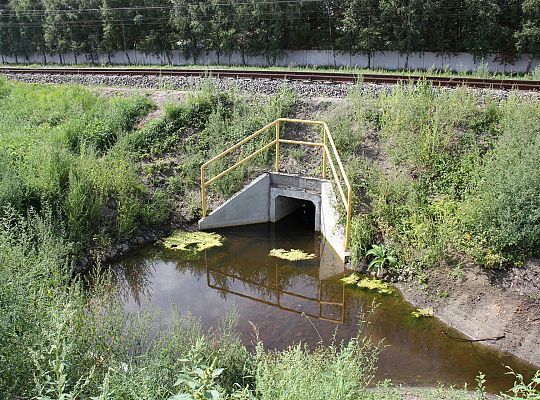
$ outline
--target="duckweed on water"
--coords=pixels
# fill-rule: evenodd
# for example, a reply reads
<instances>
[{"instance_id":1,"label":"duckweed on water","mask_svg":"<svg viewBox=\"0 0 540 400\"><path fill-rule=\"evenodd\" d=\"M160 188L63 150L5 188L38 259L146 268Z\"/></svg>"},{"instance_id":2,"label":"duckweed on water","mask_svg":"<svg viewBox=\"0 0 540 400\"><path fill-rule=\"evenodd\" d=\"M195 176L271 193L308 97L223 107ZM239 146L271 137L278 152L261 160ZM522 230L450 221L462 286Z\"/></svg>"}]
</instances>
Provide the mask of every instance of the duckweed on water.
<instances>
[{"instance_id":1,"label":"duckweed on water","mask_svg":"<svg viewBox=\"0 0 540 400\"><path fill-rule=\"evenodd\" d=\"M315 258L315 254L306 253L301 250L297 249L292 249L288 251L284 249L272 249L269 254L271 256L291 261L309 260Z\"/></svg>"},{"instance_id":2,"label":"duckweed on water","mask_svg":"<svg viewBox=\"0 0 540 400\"><path fill-rule=\"evenodd\" d=\"M412 312L412 316L416 318L431 317L433 317L434 313L434 312L433 308L429 307L430 308L419 308Z\"/></svg>"},{"instance_id":3,"label":"duckweed on water","mask_svg":"<svg viewBox=\"0 0 540 400\"><path fill-rule=\"evenodd\" d=\"M222 246L223 237L216 233L200 232L174 231L171 236L164 238L160 243L167 248L175 250L195 252L200 252L209 248Z\"/></svg>"},{"instance_id":4,"label":"duckweed on water","mask_svg":"<svg viewBox=\"0 0 540 400\"><path fill-rule=\"evenodd\" d=\"M362 289L366 289L373 290L380 294L386 295L390 295L395 292L389 284L377 279L371 279L367 277L361 279L360 276L355 273L353 273L347 277L340 279L347 285L354 285Z\"/></svg>"},{"instance_id":5,"label":"duckweed on water","mask_svg":"<svg viewBox=\"0 0 540 400\"><path fill-rule=\"evenodd\" d=\"M389 284L377 279L371 279L366 277L361 280L356 284L359 288L373 290L380 294L387 295L391 295L395 292Z\"/></svg>"},{"instance_id":6,"label":"duckweed on water","mask_svg":"<svg viewBox=\"0 0 540 400\"><path fill-rule=\"evenodd\" d=\"M353 285L357 283L360 279L360 277L355 273L353 273L347 277L341 279L341 281L348 285Z\"/></svg>"}]
</instances>

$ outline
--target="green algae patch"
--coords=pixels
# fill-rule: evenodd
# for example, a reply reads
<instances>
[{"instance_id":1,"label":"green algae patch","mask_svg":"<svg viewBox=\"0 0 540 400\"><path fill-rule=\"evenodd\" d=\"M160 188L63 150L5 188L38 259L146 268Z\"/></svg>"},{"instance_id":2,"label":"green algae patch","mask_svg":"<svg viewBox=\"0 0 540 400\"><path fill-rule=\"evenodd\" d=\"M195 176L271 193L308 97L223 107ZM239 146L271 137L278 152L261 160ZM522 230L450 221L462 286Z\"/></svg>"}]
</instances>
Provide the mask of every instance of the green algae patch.
<instances>
[{"instance_id":1,"label":"green algae patch","mask_svg":"<svg viewBox=\"0 0 540 400\"><path fill-rule=\"evenodd\" d=\"M271 256L286 260L293 261L309 260L315 258L315 254L306 253L301 250L297 249L292 249L288 251L284 249L272 249L269 254Z\"/></svg>"},{"instance_id":2,"label":"green algae patch","mask_svg":"<svg viewBox=\"0 0 540 400\"><path fill-rule=\"evenodd\" d=\"M179 231L173 231L172 235L161 240L161 244L165 247L170 249L188 252L197 253L213 247L217 247L222 246L223 238L219 234L206 232L193 232Z\"/></svg>"},{"instance_id":3,"label":"green algae patch","mask_svg":"<svg viewBox=\"0 0 540 400\"><path fill-rule=\"evenodd\" d=\"M430 308L419 308L412 312L412 316L416 318L434 317L434 312L433 308L429 307Z\"/></svg>"},{"instance_id":4,"label":"green algae patch","mask_svg":"<svg viewBox=\"0 0 540 400\"><path fill-rule=\"evenodd\" d=\"M366 277L357 282L356 286L362 289L366 289L371 290L383 295L390 295L394 294L394 290L389 284L377 279L371 279Z\"/></svg>"},{"instance_id":5,"label":"green algae patch","mask_svg":"<svg viewBox=\"0 0 540 400\"><path fill-rule=\"evenodd\" d=\"M377 279L371 279L367 277L361 278L357 273L353 273L348 276L341 279L344 284L357 287L363 289L371 290L375 291L380 294L385 295L390 295L394 294L394 289L387 283Z\"/></svg>"},{"instance_id":6,"label":"green algae patch","mask_svg":"<svg viewBox=\"0 0 540 400\"><path fill-rule=\"evenodd\" d=\"M342 278L341 281L345 283L347 285L354 285L360 280L360 276L359 276L355 273L353 273L347 277Z\"/></svg>"}]
</instances>

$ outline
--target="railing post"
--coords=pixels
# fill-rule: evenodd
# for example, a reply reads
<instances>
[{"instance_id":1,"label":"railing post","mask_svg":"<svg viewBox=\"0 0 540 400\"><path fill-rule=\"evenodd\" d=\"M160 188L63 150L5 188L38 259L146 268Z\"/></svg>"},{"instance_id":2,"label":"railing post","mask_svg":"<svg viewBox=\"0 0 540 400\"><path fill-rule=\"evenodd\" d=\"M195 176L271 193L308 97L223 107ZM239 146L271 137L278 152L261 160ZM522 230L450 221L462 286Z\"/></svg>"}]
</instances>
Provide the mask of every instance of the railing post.
<instances>
[{"instance_id":1,"label":"railing post","mask_svg":"<svg viewBox=\"0 0 540 400\"><path fill-rule=\"evenodd\" d=\"M201 166L201 189L202 209L202 218L206 217L206 199L205 180L205 172L204 167Z\"/></svg>"},{"instance_id":2,"label":"railing post","mask_svg":"<svg viewBox=\"0 0 540 400\"><path fill-rule=\"evenodd\" d=\"M348 196L347 217L346 230L345 245L345 249L343 250L347 251L349 247L350 233L351 218L352 210L352 189L349 185L348 190Z\"/></svg>"},{"instance_id":3,"label":"railing post","mask_svg":"<svg viewBox=\"0 0 540 400\"><path fill-rule=\"evenodd\" d=\"M326 127L327 126L323 125L323 140L322 157L323 155L322 164L322 178L325 179L326 177L326 160L327 156L326 151L327 142Z\"/></svg>"},{"instance_id":4,"label":"railing post","mask_svg":"<svg viewBox=\"0 0 540 400\"><path fill-rule=\"evenodd\" d=\"M276 155L275 162L275 172L279 172L279 168L280 148L280 141L279 143L280 137L280 121L278 120L275 126L276 126L276 138L275 151Z\"/></svg>"}]
</instances>

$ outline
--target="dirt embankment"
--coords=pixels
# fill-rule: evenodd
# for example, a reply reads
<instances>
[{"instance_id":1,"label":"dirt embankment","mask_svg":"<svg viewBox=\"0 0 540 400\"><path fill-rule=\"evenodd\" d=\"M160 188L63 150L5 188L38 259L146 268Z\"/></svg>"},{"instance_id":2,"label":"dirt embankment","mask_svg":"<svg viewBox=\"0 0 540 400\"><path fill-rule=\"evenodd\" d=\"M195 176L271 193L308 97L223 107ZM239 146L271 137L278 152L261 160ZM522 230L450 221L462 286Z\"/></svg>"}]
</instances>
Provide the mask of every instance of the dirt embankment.
<instances>
[{"instance_id":1,"label":"dirt embankment","mask_svg":"<svg viewBox=\"0 0 540 400\"><path fill-rule=\"evenodd\" d=\"M480 340L484 343L511 353L535 365L540 367L540 260L530 260L522 267L503 271L497 270L490 271L476 267L465 269L458 276L449 269L435 268L429 271L427 286L421 286L414 282L397 284L407 301L418 307L434 307L435 315L446 323L463 332L473 340Z\"/></svg>"}]
</instances>

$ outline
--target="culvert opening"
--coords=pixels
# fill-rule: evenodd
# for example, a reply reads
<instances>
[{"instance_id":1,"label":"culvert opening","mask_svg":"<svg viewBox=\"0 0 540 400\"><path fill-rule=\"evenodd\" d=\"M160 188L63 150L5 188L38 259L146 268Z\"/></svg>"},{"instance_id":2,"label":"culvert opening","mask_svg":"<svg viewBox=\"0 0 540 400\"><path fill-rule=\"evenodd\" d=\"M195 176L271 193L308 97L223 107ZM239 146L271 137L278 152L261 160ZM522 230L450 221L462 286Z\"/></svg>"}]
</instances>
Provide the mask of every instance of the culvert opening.
<instances>
[{"instance_id":1,"label":"culvert opening","mask_svg":"<svg viewBox=\"0 0 540 400\"><path fill-rule=\"evenodd\" d=\"M312 201L288 197L282 196L278 196L275 200L276 213L277 219L280 223L287 224L294 227L304 229L315 230L315 223L316 209L315 205Z\"/></svg>"}]
</instances>

